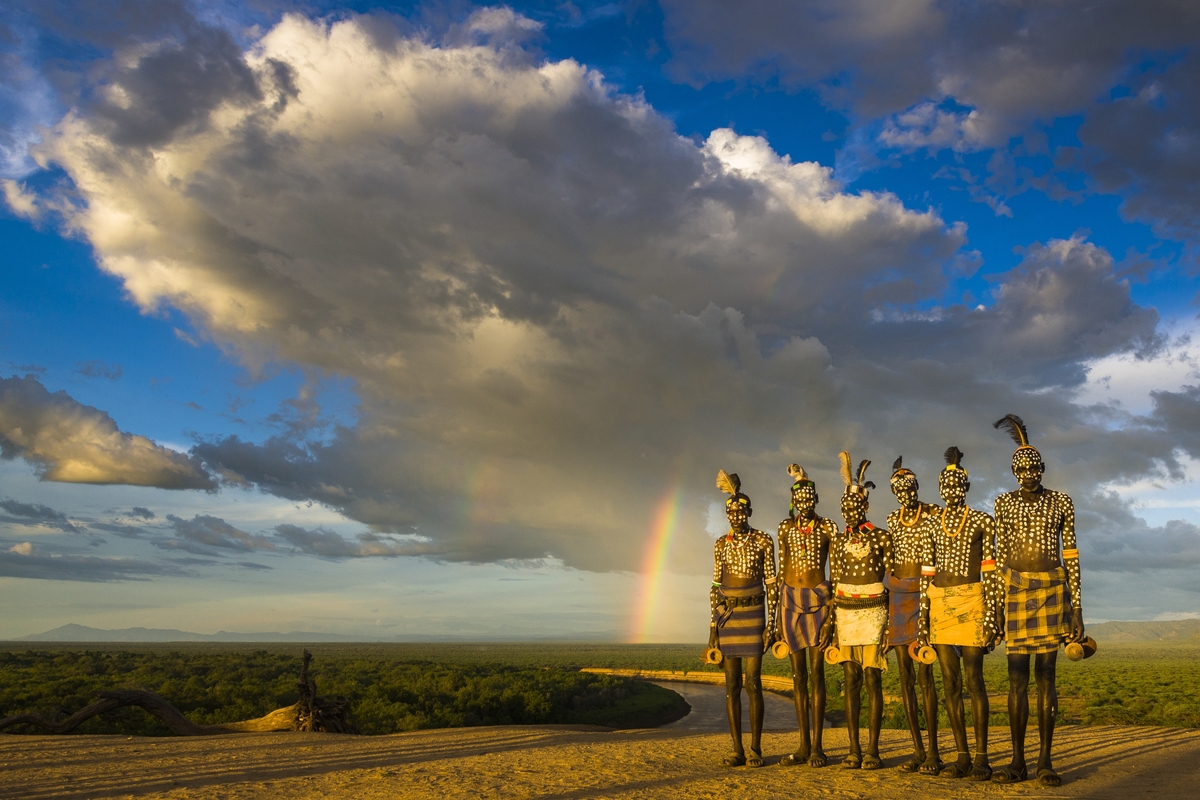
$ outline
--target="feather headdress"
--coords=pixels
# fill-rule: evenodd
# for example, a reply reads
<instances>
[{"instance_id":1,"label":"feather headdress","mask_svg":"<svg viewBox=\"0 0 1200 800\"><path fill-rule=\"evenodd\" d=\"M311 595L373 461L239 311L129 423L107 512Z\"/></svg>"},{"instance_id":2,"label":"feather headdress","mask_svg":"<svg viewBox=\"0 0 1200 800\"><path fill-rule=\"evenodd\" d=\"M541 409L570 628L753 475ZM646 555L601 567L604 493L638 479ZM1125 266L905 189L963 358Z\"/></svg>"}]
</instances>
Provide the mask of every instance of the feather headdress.
<instances>
[{"instance_id":1,"label":"feather headdress","mask_svg":"<svg viewBox=\"0 0 1200 800\"><path fill-rule=\"evenodd\" d=\"M947 466L942 471L961 471L965 477L967 473L961 464L964 455L960 449L956 446L950 446L944 453L944 458Z\"/></svg>"},{"instance_id":2,"label":"feather headdress","mask_svg":"<svg viewBox=\"0 0 1200 800\"><path fill-rule=\"evenodd\" d=\"M893 471L890 479L890 483L894 483L898 479L911 476L915 480L915 473L911 470L903 467L902 462L902 456L898 456L891 467Z\"/></svg>"},{"instance_id":3,"label":"feather headdress","mask_svg":"<svg viewBox=\"0 0 1200 800\"><path fill-rule=\"evenodd\" d=\"M852 471L852 461L848 451L840 451L839 456L842 478L846 488L846 492L866 495L868 489L875 489L875 483L868 481L864 482L865 472L871 462L867 459L860 462L857 471Z\"/></svg>"},{"instance_id":4,"label":"feather headdress","mask_svg":"<svg viewBox=\"0 0 1200 800\"><path fill-rule=\"evenodd\" d=\"M741 484L739 476L735 473L728 473L722 469L718 473L716 480L716 488L723 492L732 495L726 502L727 507L732 504L738 503L744 506L750 506L750 500L748 496L740 492Z\"/></svg>"},{"instance_id":5,"label":"feather headdress","mask_svg":"<svg viewBox=\"0 0 1200 800\"><path fill-rule=\"evenodd\" d=\"M994 423L993 427L997 429L1003 427L1018 446L1014 452L1014 462L1021 451L1031 451L1030 456L1036 454L1036 459L1040 461L1040 453L1030 443L1028 432L1025 424L1019 416L1010 413Z\"/></svg>"}]
</instances>

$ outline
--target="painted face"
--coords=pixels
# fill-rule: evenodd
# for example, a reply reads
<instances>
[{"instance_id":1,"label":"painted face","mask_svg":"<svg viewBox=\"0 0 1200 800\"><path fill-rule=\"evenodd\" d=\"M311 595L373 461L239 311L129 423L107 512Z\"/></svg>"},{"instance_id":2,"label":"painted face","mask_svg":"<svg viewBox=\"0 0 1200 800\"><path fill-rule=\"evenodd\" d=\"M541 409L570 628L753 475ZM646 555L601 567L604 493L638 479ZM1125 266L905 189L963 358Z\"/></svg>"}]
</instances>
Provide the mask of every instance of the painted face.
<instances>
[{"instance_id":1,"label":"painted face","mask_svg":"<svg viewBox=\"0 0 1200 800\"><path fill-rule=\"evenodd\" d=\"M814 510L817 500L817 495L814 484L805 482L793 486L791 493L792 504L798 517L803 518L810 517Z\"/></svg>"},{"instance_id":2,"label":"painted face","mask_svg":"<svg viewBox=\"0 0 1200 800\"><path fill-rule=\"evenodd\" d=\"M735 501L727 504L726 509L728 521L731 529L737 531L745 530L748 525L748 521L750 514L749 506Z\"/></svg>"},{"instance_id":3,"label":"painted face","mask_svg":"<svg viewBox=\"0 0 1200 800\"><path fill-rule=\"evenodd\" d=\"M841 498L841 513L848 526L856 526L865 521L869 505L865 494L847 491Z\"/></svg>"},{"instance_id":4,"label":"painted face","mask_svg":"<svg viewBox=\"0 0 1200 800\"><path fill-rule=\"evenodd\" d=\"M939 477L939 492L946 504L950 506L964 505L967 492L970 485L967 475L963 470L943 470Z\"/></svg>"},{"instance_id":5,"label":"painted face","mask_svg":"<svg viewBox=\"0 0 1200 800\"><path fill-rule=\"evenodd\" d=\"M917 503L918 497L918 483L915 477L911 475L906 474L898 477L890 483L890 487L900 506L905 507L911 507Z\"/></svg>"},{"instance_id":6,"label":"painted face","mask_svg":"<svg viewBox=\"0 0 1200 800\"><path fill-rule=\"evenodd\" d=\"M1045 465L1034 450L1022 450L1014 457L1012 471L1022 489L1029 492L1034 492L1040 487Z\"/></svg>"}]
</instances>

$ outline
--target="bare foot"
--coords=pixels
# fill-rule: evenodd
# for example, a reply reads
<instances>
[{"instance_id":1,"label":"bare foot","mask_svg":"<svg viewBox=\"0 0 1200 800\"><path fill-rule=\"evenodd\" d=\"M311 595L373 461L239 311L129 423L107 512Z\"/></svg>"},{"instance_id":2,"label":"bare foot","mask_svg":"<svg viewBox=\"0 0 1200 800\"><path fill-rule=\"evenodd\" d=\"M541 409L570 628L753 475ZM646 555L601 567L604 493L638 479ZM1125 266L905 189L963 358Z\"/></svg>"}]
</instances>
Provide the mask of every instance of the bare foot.
<instances>
[{"instance_id":1,"label":"bare foot","mask_svg":"<svg viewBox=\"0 0 1200 800\"><path fill-rule=\"evenodd\" d=\"M852 769L857 769L861 767L862 763L862 759L861 754L851 753L843 760L842 765L843 768Z\"/></svg>"},{"instance_id":2,"label":"bare foot","mask_svg":"<svg viewBox=\"0 0 1200 800\"><path fill-rule=\"evenodd\" d=\"M744 753L735 752L722 760L721 765L724 767L739 767L746 764L746 758Z\"/></svg>"},{"instance_id":3,"label":"bare foot","mask_svg":"<svg viewBox=\"0 0 1200 800\"><path fill-rule=\"evenodd\" d=\"M760 750L758 750L751 748L749 757L745 761L747 767L758 768L763 766L763 761Z\"/></svg>"},{"instance_id":4,"label":"bare foot","mask_svg":"<svg viewBox=\"0 0 1200 800\"><path fill-rule=\"evenodd\" d=\"M825 767L828 763L828 758L820 748L817 748L810 757L808 762L810 767L820 768L821 767Z\"/></svg>"},{"instance_id":5,"label":"bare foot","mask_svg":"<svg viewBox=\"0 0 1200 800\"><path fill-rule=\"evenodd\" d=\"M900 770L905 772L914 773L918 771L926 760L926 754L922 751L916 751L909 759L899 766Z\"/></svg>"},{"instance_id":6,"label":"bare foot","mask_svg":"<svg viewBox=\"0 0 1200 800\"><path fill-rule=\"evenodd\" d=\"M883 765L877 754L868 753L863 757L861 765L861 770L874 770L878 769Z\"/></svg>"},{"instance_id":7,"label":"bare foot","mask_svg":"<svg viewBox=\"0 0 1200 800\"><path fill-rule=\"evenodd\" d=\"M920 768L921 774L932 776L938 775L943 768L943 764L938 753L930 753Z\"/></svg>"}]
</instances>

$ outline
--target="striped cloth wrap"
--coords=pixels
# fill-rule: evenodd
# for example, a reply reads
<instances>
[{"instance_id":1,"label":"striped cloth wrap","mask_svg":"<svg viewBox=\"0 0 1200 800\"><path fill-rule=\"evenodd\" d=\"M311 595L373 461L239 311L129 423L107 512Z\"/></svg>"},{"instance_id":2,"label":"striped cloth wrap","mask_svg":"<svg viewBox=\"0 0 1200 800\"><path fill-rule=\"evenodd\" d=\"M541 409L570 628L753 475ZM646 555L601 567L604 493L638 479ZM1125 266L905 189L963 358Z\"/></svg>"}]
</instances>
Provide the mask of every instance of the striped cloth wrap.
<instances>
[{"instance_id":1,"label":"striped cloth wrap","mask_svg":"<svg viewBox=\"0 0 1200 800\"><path fill-rule=\"evenodd\" d=\"M884 585L888 589L890 614L888 636L888 644L893 647L906 646L919 638L920 592L920 577L908 578L896 578L891 572L885 576Z\"/></svg>"},{"instance_id":2,"label":"striped cloth wrap","mask_svg":"<svg viewBox=\"0 0 1200 800\"><path fill-rule=\"evenodd\" d=\"M755 605L738 607L717 616L719 648L725 658L749 658L760 657L764 654L763 635L766 626L765 611L765 602ZM764 585L760 583L748 586L733 587L722 584L719 588L720 598L747 598L765 594Z\"/></svg>"},{"instance_id":3,"label":"striped cloth wrap","mask_svg":"<svg viewBox=\"0 0 1200 800\"><path fill-rule=\"evenodd\" d=\"M779 611L783 630L783 638L792 654L800 652L807 648L819 646L820 632L829 615L829 603L832 593L832 586L829 581L823 581L813 588L793 587L785 584L782 586Z\"/></svg>"},{"instance_id":4,"label":"striped cloth wrap","mask_svg":"<svg viewBox=\"0 0 1200 800\"><path fill-rule=\"evenodd\" d=\"M1069 633L1071 609L1065 569L1060 566L1048 572L1018 572L1006 567L1003 572L1007 580L1006 624L1005 639L1006 652L1011 655L1026 655L1056 651Z\"/></svg>"}]
</instances>

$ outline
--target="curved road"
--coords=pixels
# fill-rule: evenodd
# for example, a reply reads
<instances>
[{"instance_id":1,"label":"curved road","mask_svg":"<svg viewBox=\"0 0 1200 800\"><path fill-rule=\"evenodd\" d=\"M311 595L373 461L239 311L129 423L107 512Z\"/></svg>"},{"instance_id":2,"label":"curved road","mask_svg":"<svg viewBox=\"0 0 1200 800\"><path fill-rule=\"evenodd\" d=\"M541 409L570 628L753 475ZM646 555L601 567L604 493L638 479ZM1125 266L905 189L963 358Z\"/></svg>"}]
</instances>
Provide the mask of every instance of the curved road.
<instances>
[{"instance_id":1,"label":"curved road","mask_svg":"<svg viewBox=\"0 0 1200 800\"><path fill-rule=\"evenodd\" d=\"M655 681L655 685L671 690L683 696L692 709L688 715L672 723L665 725L660 729L693 732L728 732L725 708L725 693L724 686L698 683ZM798 725L792 700L770 692L764 692L764 731L797 731ZM743 691L742 704L743 732L749 734L748 699Z\"/></svg>"}]
</instances>

